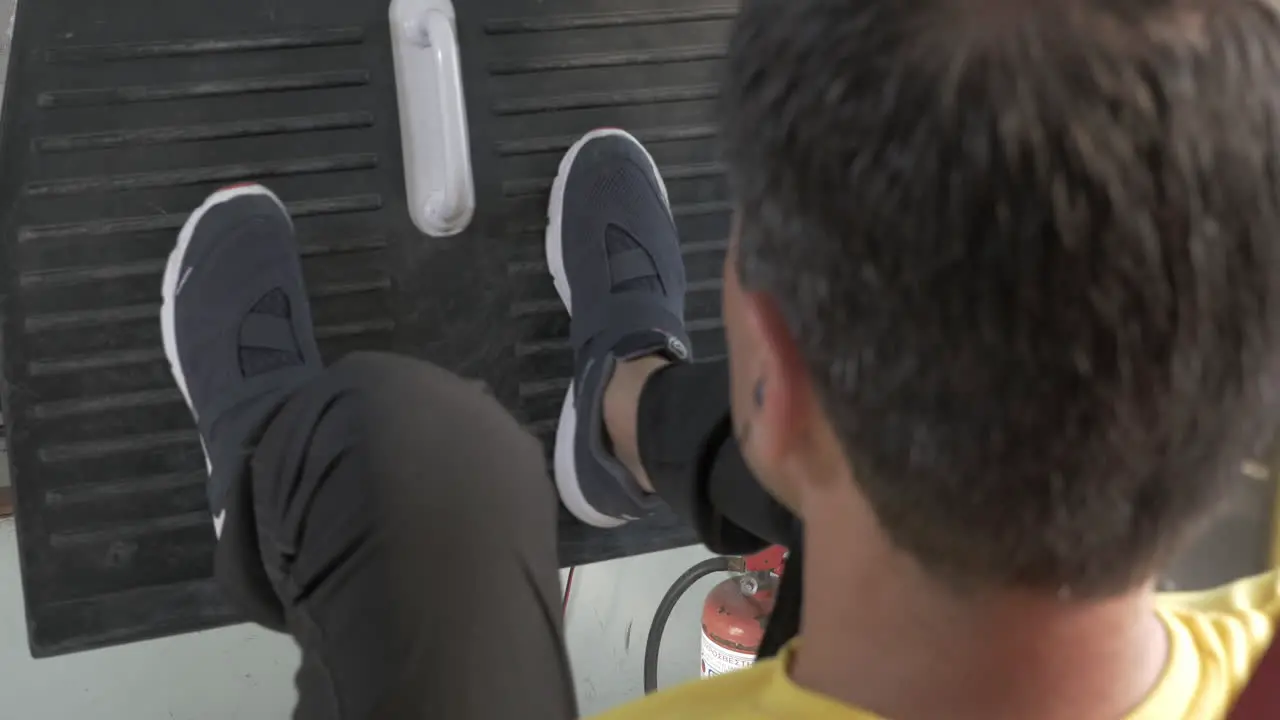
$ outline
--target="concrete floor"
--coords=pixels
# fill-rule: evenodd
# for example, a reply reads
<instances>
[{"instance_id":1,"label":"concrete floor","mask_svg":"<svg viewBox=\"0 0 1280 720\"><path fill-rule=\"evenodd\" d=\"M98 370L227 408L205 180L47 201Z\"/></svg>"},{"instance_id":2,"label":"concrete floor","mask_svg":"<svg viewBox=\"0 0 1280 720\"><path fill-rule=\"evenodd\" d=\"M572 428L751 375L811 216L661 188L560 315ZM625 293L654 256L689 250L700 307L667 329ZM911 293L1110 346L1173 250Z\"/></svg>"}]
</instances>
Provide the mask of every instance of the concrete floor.
<instances>
[{"instance_id":1,"label":"concrete floor","mask_svg":"<svg viewBox=\"0 0 1280 720\"><path fill-rule=\"evenodd\" d=\"M299 656L290 640L248 625L38 661L29 658L12 520L0 521L0 709L0 716L36 720L81 720L88 717L103 720L281 720L289 717L294 697L292 675Z\"/></svg>"}]
</instances>

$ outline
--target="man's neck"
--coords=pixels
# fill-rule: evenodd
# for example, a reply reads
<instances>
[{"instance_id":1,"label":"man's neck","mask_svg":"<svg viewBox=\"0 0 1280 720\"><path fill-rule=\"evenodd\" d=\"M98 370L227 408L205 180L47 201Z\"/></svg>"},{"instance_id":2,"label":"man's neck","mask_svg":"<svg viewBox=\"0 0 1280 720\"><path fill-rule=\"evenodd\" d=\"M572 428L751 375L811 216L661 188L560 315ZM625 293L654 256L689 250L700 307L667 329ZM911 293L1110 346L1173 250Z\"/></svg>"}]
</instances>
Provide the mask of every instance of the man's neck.
<instances>
[{"instance_id":1,"label":"man's neck","mask_svg":"<svg viewBox=\"0 0 1280 720\"><path fill-rule=\"evenodd\" d=\"M1147 695L1160 677L1167 655L1167 634L1152 610L1149 591L1097 603L1070 603L1050 597L1005 595L961 598L933 582L909 559L888 544L866 508L836 507L829 499L811 512L806 508L805 581L801 631L802 643L790 672L798 684L885 717L903 720L945 717L957 720L968 718L1121 718ZM863 522L850 523L850 511L868 513Z\"/></svg>"}]
</instances>

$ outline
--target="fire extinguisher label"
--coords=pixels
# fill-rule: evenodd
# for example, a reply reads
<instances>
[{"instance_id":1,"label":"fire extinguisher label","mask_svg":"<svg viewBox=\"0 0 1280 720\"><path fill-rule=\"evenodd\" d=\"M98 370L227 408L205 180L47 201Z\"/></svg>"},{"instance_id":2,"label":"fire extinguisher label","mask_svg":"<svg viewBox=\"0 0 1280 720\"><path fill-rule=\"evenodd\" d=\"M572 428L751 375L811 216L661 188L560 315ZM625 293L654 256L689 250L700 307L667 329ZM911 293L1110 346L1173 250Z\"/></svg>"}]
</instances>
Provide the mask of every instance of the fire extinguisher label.
<instances>
[{"instance_id":1,"label":"fire extinguisher label","mask_svg":"<svg viewBox=\"0 0 1280 720\"><path fill-rule=\"evenodd\" d=\"M717 643L704 631L701 636L701 675L705 678L730 672L750 666L754 660L754 655L725 647Z\"/></svg>"}]
</instances>

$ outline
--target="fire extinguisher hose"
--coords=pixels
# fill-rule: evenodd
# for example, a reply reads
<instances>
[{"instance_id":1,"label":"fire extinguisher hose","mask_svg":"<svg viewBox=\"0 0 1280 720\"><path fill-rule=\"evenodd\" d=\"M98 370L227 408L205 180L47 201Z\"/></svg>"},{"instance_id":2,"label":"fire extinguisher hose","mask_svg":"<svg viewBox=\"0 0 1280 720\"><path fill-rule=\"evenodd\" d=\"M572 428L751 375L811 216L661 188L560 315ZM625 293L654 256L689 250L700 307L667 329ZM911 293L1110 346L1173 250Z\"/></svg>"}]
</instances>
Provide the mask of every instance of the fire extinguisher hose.
<instances>
[{"instance_id":1,"label":"fire extinguisher hose","mask_svg":"<svg viewBox=\"0 0 1280 720\"><path fill-rule=\"evenodd\" d=\"M731 571L732 567L732 557L714 557L699 562L680 575L668 590L658 605L648 633L646 644L643 669L644 677L644 691L647 695L657 689L657 670L661 641L669 618L676 604L687 591L700 579L714 573Z\"/></svg>"}]
</instances>

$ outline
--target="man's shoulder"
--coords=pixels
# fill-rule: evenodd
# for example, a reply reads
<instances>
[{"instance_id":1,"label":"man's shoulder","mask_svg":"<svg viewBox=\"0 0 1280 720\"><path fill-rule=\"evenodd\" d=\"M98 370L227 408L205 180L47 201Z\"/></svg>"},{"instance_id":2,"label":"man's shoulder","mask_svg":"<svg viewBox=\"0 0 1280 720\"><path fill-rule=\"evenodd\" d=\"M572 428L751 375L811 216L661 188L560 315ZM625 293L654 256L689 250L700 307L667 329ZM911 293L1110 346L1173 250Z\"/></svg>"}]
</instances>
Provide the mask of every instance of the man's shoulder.
<instances>
[{"instance_id":1,"label":"man's shoulder","mask_svg":"<svg viewBox=\"0 0 1280 720\"><path fill-rule=\"evenodd\" d=\"M1209 667L1215 667L1217 676L1236 690L1248 679L1262 653L1271 642L1280 613L1280 571L1272 571L1204 591L1161 594L1157 602L1161 615L1170 630L1175 647L1187 648L1180 662L1198 665L1202 672Z\"/></svg>"},{"instance_id":2,"label":"man's shoulder","mask_svg":"<svg viewBox=\"0 0 1280 720\"><path fill-rule=\"evenodd\" d=\"M791 645L777 658L759 662L748 668L706 679L691 682L657 693L598 716L593 720L773 720L781 717L790 720L873 720L873 715L804 689L794 684L786 674L787 661L795 647Z\"/></svg>"},{"instance_id":3,"label":"man's shoulder","mask_svg":"<svg viewBox=\"0 0 1280 720\"><path fill-rule=\"evenodd\" d=\"M737 720L750 720L759 709L759 699L778 670L775 661L764 661L742 670L705 679L694 680L660 691L593 717L592 720L714 720L720 718L733 718Z\"/></svg>"}]
</instances>

